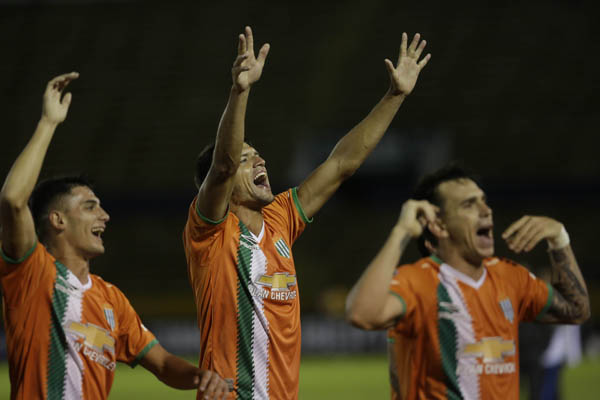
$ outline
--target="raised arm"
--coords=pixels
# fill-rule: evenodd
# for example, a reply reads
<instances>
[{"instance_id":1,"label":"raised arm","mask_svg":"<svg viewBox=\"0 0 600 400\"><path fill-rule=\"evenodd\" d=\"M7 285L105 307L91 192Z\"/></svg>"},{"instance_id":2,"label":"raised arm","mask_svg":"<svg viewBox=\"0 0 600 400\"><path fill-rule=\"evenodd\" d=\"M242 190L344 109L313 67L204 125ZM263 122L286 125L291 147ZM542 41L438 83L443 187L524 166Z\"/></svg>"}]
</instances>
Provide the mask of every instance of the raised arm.
<instances>
[{"instance_id":1,"label":"raised arm","mask_svg":"<svg viewBox=\"0 0 600 400\"><path fill-rule=\"evenodd\" d=\"M551 283L555 290L555 294L547 313L538 321L546 323L562 323L579 324L585 322L591 314L587 288L574 254L570 245L569 237L563 225L559 222L551 218L540 216L525 216L509 226L502 236L507 242L510 249L518 253L522 251L529 252L541 241L545 239L549 246L549 255L552 268Z\"/></svg>"},{"instance_id":2,"label":"raised arm","mask_svg":"<svg viewBox=\"0 0 600 400\"><path fill-rule=\"evenodd\" d=\"M254 42L251 27L245 27L245 33L239 35L238 54L232 68L233 85L230 91L229 99L219 124L212 161L209 171L199 190L197 206L202 215L212 220L220 220L226 213L233 188L234 178L239 165L244 141L244 125L247 102L251 85L260 79L266 58L269 51L269 44L263 44L256 59L254 52Z\"/></svg>"},{"instance_id":3,"label":"raised arm","mask_svg":"<svg viewBox=\"0 0 600 400\"><path fill-rule=\"evenodd\" d=\"M198 368L186 361L166 351L160 344L155 344L139 363L145 368L151 372L162 382L171 387L178 389L199 389L203 394L203 399L225 400L230 390L228 383L216 373Z\"/></svg>"},{"instance_id":4,"label":"raised arm","mask_svg":"<svg viewBox=\"0 0 600 400\"><path fill-rule=\"evenodd\" d=\"M318 167L298 188L298 197L307 217L311 218L337 190L343 181L349 177L357 170L381 139L405 98L412 92L420 72L431 58L429 53L419 62L419 58L426 44L424 40L420 42L420 36L417 32L409 46L407 46L407 34L403 32L399 56L396 67L388 58L384 60L390 79L390 87L387 93L365 118L341 139L338 142L325 162Z\"/></svg>"},{"instance_id":5,"label":"raised arm","mask_svg":"<svg viewBox=\"0 0 600 400\"><path fill-rule=\"evenodd\" d=\"M393 295L387 289L390 285L395 268L399 265L400 259L411 239L419 237L422 233L423 227L430 223L435 223L437 207L425 201L408 200L403 206L399 219L382 248L366 269L347 297L346 304L346 318L354 325L363 329L382 329L392 326L399 316L404 313L404 305Z\"/></svg>"},{"instance_id":6,"label":"raised arm","mask_svg":"<svg viewBox=\"0 0 600 400\"><path fill-rule=\"evenodd\" d=\"M36 183L49 145L56 128L66 117L72 97L70 93L66 93L61 99L62 92L69 83L80 75L75 72L54 77L47 85L43 98L42 116L32 137L22 152L15 161L5 181L0 194L0 225L2 225L2 244L4 253L9 257L16 259L22 258L26 253L35 244L36 238L34 222L28 206L28 201Z\"/></svg>"}]
</instances>

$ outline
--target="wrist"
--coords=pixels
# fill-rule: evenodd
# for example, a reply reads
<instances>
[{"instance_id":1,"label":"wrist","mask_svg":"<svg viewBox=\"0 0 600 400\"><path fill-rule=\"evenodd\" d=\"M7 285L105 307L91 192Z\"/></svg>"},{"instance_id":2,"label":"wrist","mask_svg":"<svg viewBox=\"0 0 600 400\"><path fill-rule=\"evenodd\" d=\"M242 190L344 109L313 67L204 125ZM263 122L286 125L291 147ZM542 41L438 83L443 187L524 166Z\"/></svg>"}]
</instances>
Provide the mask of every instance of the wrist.
<instances>
[{"instance_id":1,"label":"wrist","mask_svg":"<svg viewBox=\"0 0 600 400\"><path fill-rule=\"evenodd\" d=\"M399 99L404 100L408 95L405 93L397 89L390 85L386 94L386 97L396 98Z\"/></svg>"},{"instance_id":2,"label":"wrist","mask_svg":"<svg viewBox=\"0 0 600 400\"><path fill-rule=\"evenodd\" d=\"M56 128L59 123L60 122L55 121L44 115L42 115L38 124L39 125L43 127L52 128Z\"/></svg>"},{"instance_id":3,"label":"wrist","mask_svg":"<svg viewBox=\"0 0 600 400\"><path fill-rule=\"evenodd\" d=\"M246 96L249 92L251 87L250 84L248 87L244 88L242 88L234 83L231 88L231 93L238 96L246 94Z\"/></svg>"},{"instance_id":4,"label":"wrist","mask_svg":"<svg viewBox=\"0 0 600 400\"><path fill-rule=\"evenodd\" d=\"M564 226L561 226L561 230L560 230L559 234L552 238L547 239L548 246L549 250L556 250L564 248L570 244L570 239L568 234Z\"/></svg>"}]
</instances>

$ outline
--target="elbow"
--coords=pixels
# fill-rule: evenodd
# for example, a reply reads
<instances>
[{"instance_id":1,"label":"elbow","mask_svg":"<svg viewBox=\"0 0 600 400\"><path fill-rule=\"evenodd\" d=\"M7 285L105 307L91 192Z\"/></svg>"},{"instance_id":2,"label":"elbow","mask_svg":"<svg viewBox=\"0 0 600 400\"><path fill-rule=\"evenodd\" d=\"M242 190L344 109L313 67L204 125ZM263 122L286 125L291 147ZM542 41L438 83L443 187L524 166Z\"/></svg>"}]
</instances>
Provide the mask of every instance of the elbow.
<instances>
[{"instance_id":1,"label":"elbow","mask_svg":"<svg viewBox=\"0 0 600 400\"><path fill-rule=\"evenodd\" d=\"M360 167L361 163L354 160L337 160L337 174L343 182L348 179L351 178L358 169Z\"/></svg>"},{"instance_id":2,"label":"elbow","mask_svg":"<svg viewBox=\"0 0 600 400\"><path fill-rule=\"evenodd\" d=\"M22 196L17 193L14 193L10 191L4 190L0 193L0 208L3 210L17 211L17 212L22 210L28 207L28 198Z\"/></svg>"},{"instance_id":3,"label":"elbow","mask_svg":"<svg viewBox=\"0 0 600 400\"><path fill-rule=\"evenodd\" d=\"M212 165L210 173L219 181L224 181L229 179L235 175L239 166L239 162L236 162L229 158L225 157L225 158L219 160L215 160Z\"/></svg>"},{"instance_id":4,"label":"elbow","mask_svg":"<svg viewBox=\"0 0 600 400\"><path fill-rule=\"evenodd\" d=\"M362 312L359 310L357 310L353 307L347 307L345 315L346 321L355 327L364 330L375 330L380 329L380 327L373 318L369 318L368 313Z\"/></svg>"},{"instance_id":5,"label":"elbow","mask_svg":"<svg viewBox=\"0 0 600 400\"><path fill-rule=\"evenodd\" d=\"M575 323L578 324L582 324L589 320L591 317L591 311L590 306L588 301L587 303L583 310L582 309L581 317L576 320Z\"/></svg>"}]
</instances>

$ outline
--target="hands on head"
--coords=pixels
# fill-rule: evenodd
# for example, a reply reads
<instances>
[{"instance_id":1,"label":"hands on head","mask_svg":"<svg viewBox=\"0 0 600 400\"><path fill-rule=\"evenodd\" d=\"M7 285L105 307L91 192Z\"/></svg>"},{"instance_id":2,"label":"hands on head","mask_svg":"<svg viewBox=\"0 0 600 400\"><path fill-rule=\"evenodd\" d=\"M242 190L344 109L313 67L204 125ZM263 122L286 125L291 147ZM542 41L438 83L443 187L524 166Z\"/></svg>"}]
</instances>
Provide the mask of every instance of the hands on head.
<instances>
[{"instance_id":1,"label":"hands on head","mask_svg":"<svg viewBox=\"0 0 600 400\"><path fill-rule=\"evenodd\" d=\"M249 89L251 85L260 79L267 55L271 46L267 43L262 46L257 58L254 53L254 43L253 34L251 28L247 26L244 33L239 35L238 46L238 55L234 62L232 69L232 73L233 83L236 89L241 92Z\"/></svg>"},{"instance_id":2,"label":"hands on head","mask_svg":"<svg viewBox=\"0 0 600 400\"><path fill-rule=\"evenodd\" d=\"M75 72L70 72L72 73L63 74L52 79L47 85L43 98L42 119L53 124L59 124L65 120L72 98L71 93L67 93L62 96L63 91L68 84L73 80L79 78L79 73Z\"/></svg>"},{"instance_id":3,"label":"hands on head","mask_svg":"<svg viewBox=\"0 0 600 400\"><path fill-rule=\"evenodd\" d=\"M408 96L414 88L420 72L427 64L432 55L428 53L425 57L419 61L419 59L426 45L426 40L420 40L420 34L416 33L410 45L407 45L408 39L406 33L403 33L399 56L396 67L388 58L384 60L386 66L390 77L390 93L393 95L401 95Z\"/></svg>"},{"instance_id":4,"label":"hands on head","mask_svg":"<svg viewBox=\"0 0 600 400\"><path fill-rule=\"evenodd\" d=\"M416 238L421 235L425 227L436 222L437 216L440 211L438 207L425 200L414 200L412 199L405 202L402 208L400 216L397 225L407 231L411 237Z\"/></svg>"}]
</instances>

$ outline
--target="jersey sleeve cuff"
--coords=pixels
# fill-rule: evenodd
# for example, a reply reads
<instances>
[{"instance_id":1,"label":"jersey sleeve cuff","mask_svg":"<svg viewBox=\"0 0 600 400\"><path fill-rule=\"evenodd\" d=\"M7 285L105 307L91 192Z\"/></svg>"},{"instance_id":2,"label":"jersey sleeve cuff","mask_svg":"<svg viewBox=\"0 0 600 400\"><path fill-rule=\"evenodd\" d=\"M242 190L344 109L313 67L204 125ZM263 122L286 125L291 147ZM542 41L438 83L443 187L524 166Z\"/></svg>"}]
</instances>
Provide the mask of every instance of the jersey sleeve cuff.
<instances>
[{"instance_id":1,"label":"jersey sleeve cuff","mask_svg":"<svg viewBox=\"0 0 600 400\"><path fill-rule=\"evenodd\" d=\"M10 264L19 264L23 262L33 253L36 248L38 243L36 239L35 243L21 258L17 259L13 259L7 256L4 252L0 246L0 255L4 261Z\"/></svg>"},{"instance_id":2,"label":"jersey sleeve cuff","mask_svg":"<svg viewBox=\"0 0 600 400\"><path fill-rule=\"evenodd\" d=\"M158 344L158 340L154 339L144 347L144 348L136 357L130 365L131 368L134 368L145 356L150 350L153 347L157 344Z\"/></svg>"},{"instance_id":3,"label":"jersey sleeve cuff","mask_svg":"<svg viewBox=\"0 0 600 400\"><path fill-rule=\"evenodd\" d=\"M307 224L308 224L313 222L313 218L308 219L304 212L298 198L297 193L297 187L292 188L292 195L294 203L303 221Z\"/></svg>"},{"instance_id":4,"label":"jersey sleeve cuff","mask_svg":"<svg viewBox=\"0 0 600 400\"><path fill-rule=\"evenodd\" d=\"M402 313L397 317L399 318L403 318L405 315L407 310L407 306L405 301L402 296L395 292L390 290L389 293L396 297L402 304L403 308L403 309Z\"/></svg>"},{"instance_id":5,"label":"jersey sleeve cuff","mask_svg":"<svg viewBox=\"0 0 600 400\"><path fill-rule=\"evenodd\" d=\"M554 290L552 286L548 283L546 283L548 288L548 297L547 301L545 305L538 315L537 315L535 319L539 321L546 314L550 307L552 303L554 295Z\"/></svg>"},{"instance_id":6,"label":"jersey sleeve cuff","mask_svg":"<svg viewBox=\"0 0 600 400\"><path fill-rule=\"evenodd\" d=\"M217 225L223 222L227 217L229 213L229 207L228 207L226 212L222 219L217 220L213 220L208 218L201 214L201 213L198 208L197 199L196 201L195 209L199 218L206 223L213 225Z\"/></svg>"}]
</instances>

